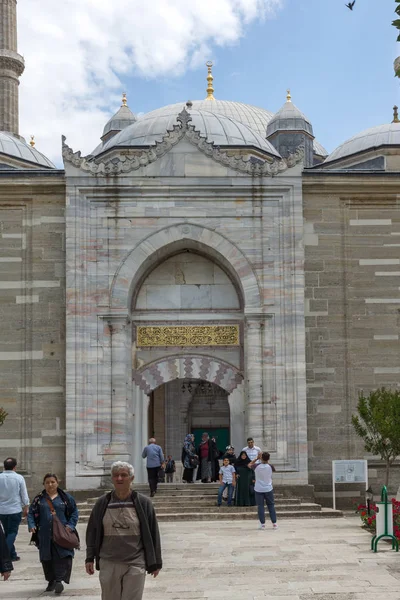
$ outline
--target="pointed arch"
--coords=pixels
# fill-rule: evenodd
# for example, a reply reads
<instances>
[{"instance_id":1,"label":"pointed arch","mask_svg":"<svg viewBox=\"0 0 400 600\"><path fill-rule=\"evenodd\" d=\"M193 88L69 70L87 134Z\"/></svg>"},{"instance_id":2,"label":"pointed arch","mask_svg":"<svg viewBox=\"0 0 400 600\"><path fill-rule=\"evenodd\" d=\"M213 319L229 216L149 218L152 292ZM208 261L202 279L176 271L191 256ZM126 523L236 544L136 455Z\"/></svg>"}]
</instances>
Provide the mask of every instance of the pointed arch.
<instances>
[{"instance_id":1,"label":"pointed arch","mask_svg":"<svg viewBox=\"0 0 400 600\"><path fill-rule=\"evenodd\" d=\"M170 255L187 248L191 248L211 258L225 269L234 281L241 294L245 312L250 312L261 308L261 298L260 289L257 278L248 260L239 248L224 236L214 230L196 224L182 223L166 227L150 235L139 243L123 260L113 280L110 293L110 305L112 309L126 309L130 310L135 290L145 274Z\"/></svg>"},{"instance_id":2,"label":"pointed arch","mask_svg":"<svg viewBox=\"0 0 400 600\"><path fill-rule=\"evenodd\" d=\"M237 368L230 364L214 357L210 357L206 355L187 355L185 356L174 356L160 359L143 367L133 372L133 380L146 394L150 394L156 388L166 383L175 379L200 379L218 385L230 394L243 380L243 376Z\"/></svg>"}]
</instances>

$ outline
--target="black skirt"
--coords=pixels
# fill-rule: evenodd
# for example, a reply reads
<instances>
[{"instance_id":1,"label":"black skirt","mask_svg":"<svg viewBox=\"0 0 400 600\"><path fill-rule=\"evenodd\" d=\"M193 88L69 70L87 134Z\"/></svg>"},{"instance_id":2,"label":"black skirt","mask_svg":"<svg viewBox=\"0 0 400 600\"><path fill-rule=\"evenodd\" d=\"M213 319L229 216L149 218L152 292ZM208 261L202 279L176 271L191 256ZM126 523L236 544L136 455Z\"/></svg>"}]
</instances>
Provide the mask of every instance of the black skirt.
<instances>
[{"instance_id":1,"label":"black skirt","mask_svg":"<svg viewBox=\"0 0 400 600\"><path fill-rule=\"evenodd\" d=\"M48 561L41 561L45 578L47 582L54 581L63 581L69 585L71 575L72 567L72 557L68 556L61 559L58 555L57 551L52 542L52 559Z\"/></svg>"}]
</instances>

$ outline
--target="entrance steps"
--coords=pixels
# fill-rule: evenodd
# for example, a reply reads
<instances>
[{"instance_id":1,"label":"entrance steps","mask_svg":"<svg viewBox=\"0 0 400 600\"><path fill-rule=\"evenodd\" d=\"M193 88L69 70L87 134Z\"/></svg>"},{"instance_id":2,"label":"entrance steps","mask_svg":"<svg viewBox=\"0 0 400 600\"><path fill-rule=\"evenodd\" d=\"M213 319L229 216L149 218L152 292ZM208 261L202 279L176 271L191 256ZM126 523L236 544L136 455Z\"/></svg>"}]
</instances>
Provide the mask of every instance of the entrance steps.
<instances>
[{"instance_id":1,"label":"entrance steps","mask_svg":"<svg viewBox=\"0 0 400 600\"><path fill-rule=\"evenodd\" d=\"M257 507L228 507L224 501L220 508L217 503L218 484L200 484L159 484L157 493L152 499L156 512L159 521L238 520L257 520ZM318 518L341 517L343 512L336 510L323 508L318 504L311 502L308 497L304 503L300 497L286 497L287 491L283 494L276 490L275 495L275 505L278 519L293 518ZM99 496L108 490L91 490L87 492L70 492L76 498L80 515L80 522L87 522L94 504ZM148 486L143 484L134 485L135 490L147 496L149 492Z\"/></svg>"}]
</instances>

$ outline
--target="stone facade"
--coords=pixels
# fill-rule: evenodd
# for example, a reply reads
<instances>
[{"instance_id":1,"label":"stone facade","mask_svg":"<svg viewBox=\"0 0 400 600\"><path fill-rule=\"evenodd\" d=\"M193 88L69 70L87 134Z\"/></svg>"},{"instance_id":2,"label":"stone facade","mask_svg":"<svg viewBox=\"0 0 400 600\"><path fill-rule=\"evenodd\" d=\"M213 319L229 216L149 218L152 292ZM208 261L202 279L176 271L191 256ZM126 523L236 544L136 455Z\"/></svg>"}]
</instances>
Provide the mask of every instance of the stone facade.
<instances>
[{"instance_id":1,"label":"stone facade","mask_svg":"<svg viewBox=\"0 0 400 600\"><path fill-rule=\"evenodd\" d=\"M51 470L65 475L65 222L65 186L62 172L29 174L1 171L0 183L0 309L2 328L0 339L0 380L1 396L0 405L9 413L0 431L2 460L7 456L17 456L20 469L27 473L29 488L39 490L42 483L43 474Z\"/></svg>"},{"instance_id":2,"label":"stone facade","mask_svg":"<svg viewBox=\"0 0 400 600\"><path fill-rule=\"evenodd\" d=\"M124 162L92 164L65 147L67 190L67 482L70 488L97 487L111 460L121 456L136 462L138 480L144 480L143 466L138 458L147 439L149 395L158 387L173 380L190 379L215 383L229 394L231 438L236 447L243 446L246 436L251 433L262 446L269 448L287 483L307 483L306 413L305 390L301 166L294 161L289 169L281 162L275 177L267 176L275 170L272 163L255 178L247 173L249 165L241 158L227 158L191 135L183 119L178 129L164 138L167 151L158 157L156 150ZM241 327L239 347L197 347L138 348L135 339L138 325L220 325L232 323ZM192 269L185 265L185 254L193 263Z\"/></svg>"},{"instance_id":3,"label":"stone facade","mask_svg":"<svg viewBox=\"0 0 400 600\"><path fill-rule=\"evenodd\" d=\"M361 441L355 435L350 418L355 411L359 392L368 392L381 386L397 386L400 380L399 314L400 310L400 216L398 194L400 179L398 174L378 174L372 175L317 172L307 171L304 176L305 305L307 372L307 410L310 483L315 485L316 497L325 502L331 502L331 460L353 457L370 459L369 482L373 485L383 481L382 466L370 456L366 456ZM341 489L339 496L356 496L354 489ZM392 484L395 488L400 474L395 466Z\"/></svg>"}]
</instances>

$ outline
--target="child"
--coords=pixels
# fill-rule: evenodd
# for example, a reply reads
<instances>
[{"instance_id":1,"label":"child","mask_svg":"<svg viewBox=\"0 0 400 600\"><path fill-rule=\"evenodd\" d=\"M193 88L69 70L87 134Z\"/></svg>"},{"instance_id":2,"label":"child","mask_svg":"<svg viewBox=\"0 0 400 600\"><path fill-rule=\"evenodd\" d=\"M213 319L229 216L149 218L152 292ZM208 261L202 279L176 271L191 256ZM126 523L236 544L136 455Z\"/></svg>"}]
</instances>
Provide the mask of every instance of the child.
<instances>
[{"instance_id":1,"label":"child","mask_svg":"<svg viewBox=\"0 0 400 600\"><path fill-rule=\"evenodd\" d=\"M270 456L269 452L260 452L256 458L250 462L248 466L255 469L255 478L256 482L254 487L259 519L260 522L259 529L265 529L265 514L264 501L267 505L271 522L274 530L278 528L274 503L274 497L272 481L272 476L273 468L268 463Z\"/></svg>"},{"instance_id":2,"label":"child","mask_svg":"<svg viewBox=\"0 0 400 600\"><path fill-rule=\"evenodd\" d=\"M173 483L174 478L174 474L176 471L175 461L173 460L172 455L168 455L165 469L166 479L166 483Z\"/></svg>"},{"instance_id":3,"label":"child","mask_svg":"<svg viewBox=\"0 0 400 600\"><path fill-rule=\"evenodd\" d=\"M220 485L218 493L218 506L221 506L222 502L222 495L225 489L228 488L228 506L232 506L232 500L233 492L236 482L236 477L235 468L229 464L229 458L223 458L223 464L219 471L219 477Z\"/></svg>"}]
</instances>

